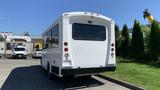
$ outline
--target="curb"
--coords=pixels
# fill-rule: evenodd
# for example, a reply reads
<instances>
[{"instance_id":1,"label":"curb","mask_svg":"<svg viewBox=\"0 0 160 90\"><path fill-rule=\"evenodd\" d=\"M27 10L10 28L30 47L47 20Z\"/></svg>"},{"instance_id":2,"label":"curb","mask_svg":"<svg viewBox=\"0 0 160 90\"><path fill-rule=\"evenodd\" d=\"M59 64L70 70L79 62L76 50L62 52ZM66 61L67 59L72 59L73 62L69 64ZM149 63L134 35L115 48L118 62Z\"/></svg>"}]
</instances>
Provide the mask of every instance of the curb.
<instances>
[{"instance_id":1,"label":"curb","mask_svg":"<svg viewBox=\"0 0 160 90\"><path fill-rule=\"evenodd\" d=\"M127 82L115 79L114 79L110 77L98 74L99 75L95 75L97 76L104 79L115 83L128 88L132 90L146 90L144 88L135 86L136 85L131 84Z\"/></svg>"}]
</instances>

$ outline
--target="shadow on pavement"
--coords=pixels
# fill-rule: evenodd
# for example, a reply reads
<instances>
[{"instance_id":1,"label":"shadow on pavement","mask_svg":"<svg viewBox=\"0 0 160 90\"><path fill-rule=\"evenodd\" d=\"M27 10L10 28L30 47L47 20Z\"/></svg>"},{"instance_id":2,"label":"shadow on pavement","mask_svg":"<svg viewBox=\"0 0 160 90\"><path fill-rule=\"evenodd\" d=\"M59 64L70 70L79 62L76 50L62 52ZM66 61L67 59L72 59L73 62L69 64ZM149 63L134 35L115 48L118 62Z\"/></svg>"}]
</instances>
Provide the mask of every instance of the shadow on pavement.
<instances>
[{"instance_id":1,"label":"shadow on pavement","mask_svg":"<svg viewBox=\"0 0 160 90\"><path fill-rule=\"evenodd\" d=\"M49 80L45 71L41 66L37 65L38 66L23 67L17 68L12 71L6 80L1 89L2 90L61 90L68 89L66 90L82 89L82 88L98 86L105 84L91 77L81 77L77 78L71 77L66 77L59 79Z\"/></svg>"}]
</instances>

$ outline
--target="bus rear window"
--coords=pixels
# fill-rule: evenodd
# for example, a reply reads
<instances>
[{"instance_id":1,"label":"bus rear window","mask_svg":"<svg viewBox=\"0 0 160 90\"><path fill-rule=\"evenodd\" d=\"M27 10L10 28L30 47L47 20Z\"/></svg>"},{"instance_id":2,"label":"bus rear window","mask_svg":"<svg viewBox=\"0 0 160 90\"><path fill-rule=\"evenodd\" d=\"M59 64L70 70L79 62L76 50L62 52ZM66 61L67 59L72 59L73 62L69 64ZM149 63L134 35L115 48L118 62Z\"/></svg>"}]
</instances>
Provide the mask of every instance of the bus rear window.
<instances>
[{"instance_id":1,"label":"bus rear window","mask_svg":"<svg viewBox=\"0 0 160 90\"><path fill-rule=\"evenodd\" d=\"M96 25L83 24L77 23L73 23L72 28L72 38L75 40L86 40L101 41L105 41L106 39L106 28L104 26Z\"/></svg>"}]
</instances>

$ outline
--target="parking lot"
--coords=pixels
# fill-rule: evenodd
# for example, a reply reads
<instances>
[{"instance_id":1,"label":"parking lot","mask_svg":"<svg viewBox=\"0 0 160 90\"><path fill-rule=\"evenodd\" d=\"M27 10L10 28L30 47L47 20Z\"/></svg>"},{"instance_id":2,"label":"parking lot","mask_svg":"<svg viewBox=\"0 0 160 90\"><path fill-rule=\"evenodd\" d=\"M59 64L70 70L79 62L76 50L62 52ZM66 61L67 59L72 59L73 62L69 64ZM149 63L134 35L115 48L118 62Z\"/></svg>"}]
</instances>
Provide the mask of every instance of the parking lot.
<instances>
[{"instance_id":1,"label":"parking lot","mask_svg":"<svg viewBox=\"0 0 160 90\"><path fill-rule=\"evenodd\" d=\"M88 77L78 77L80 78L72 77L66 77L59 79L49 80L45 71L40 65L39 59L0 59L0 84L1 90L65 90L83 89L88 90L128 90L128 89L124 87L111 82L103 79L96 76Z\"/></svg>"}]
</instances>

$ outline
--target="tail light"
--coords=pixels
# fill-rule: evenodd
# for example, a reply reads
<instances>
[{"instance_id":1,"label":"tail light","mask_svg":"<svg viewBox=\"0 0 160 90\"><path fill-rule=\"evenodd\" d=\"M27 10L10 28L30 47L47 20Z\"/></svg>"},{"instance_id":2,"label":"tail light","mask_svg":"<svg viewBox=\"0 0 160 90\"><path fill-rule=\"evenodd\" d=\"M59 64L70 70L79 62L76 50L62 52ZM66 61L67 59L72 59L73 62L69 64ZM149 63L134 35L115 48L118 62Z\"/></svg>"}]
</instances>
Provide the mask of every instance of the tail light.
<instances>
[{"instance_id":1,"label":"tail light","mask_svg":"<svg viewBox=\"0 0 160 90\"><path fill-rule=\"evenodd\" d=\"M114 51L114 48L111 48L111 51Z\"/></svg>"},{"instance_id":2,"label":"tail light","mask_svg":"<svg viewBox=\"0 0 160 90\"><path fill-rule=\"evenodd\" d=\"M114 56L114 52L115 48L114 50L115 46L114 48L115 44L113 42L111 45L111 55L112 59Z\"/></svg>"},{"instance_id":3,"label":"tail light","mask_svg":"<svg viewBox=\"0 0 160 90\"><path fill-rule=\"evenodd\" d=\"M114 47L114 43L112 43L111 46Z\"/></svg>"},{"instance_id":4,"label":"tail light","mask_svg":"<svg viewBox=\"0 0 160 90\"><path fill-rule=\"evenodd\" d=\"M68 50L68 48L64 48L64 51L67 52Z\"/></svg>"},{"instance_id":5,"label":"tail light","mask_svg":"<svg viewBox=\"0 0 160 90\"><path fill-rule=\"evenodd\" d=\"M64 42L64 46L67 46L69 44L66 42Z\"/></svg>"}]
</instances>

